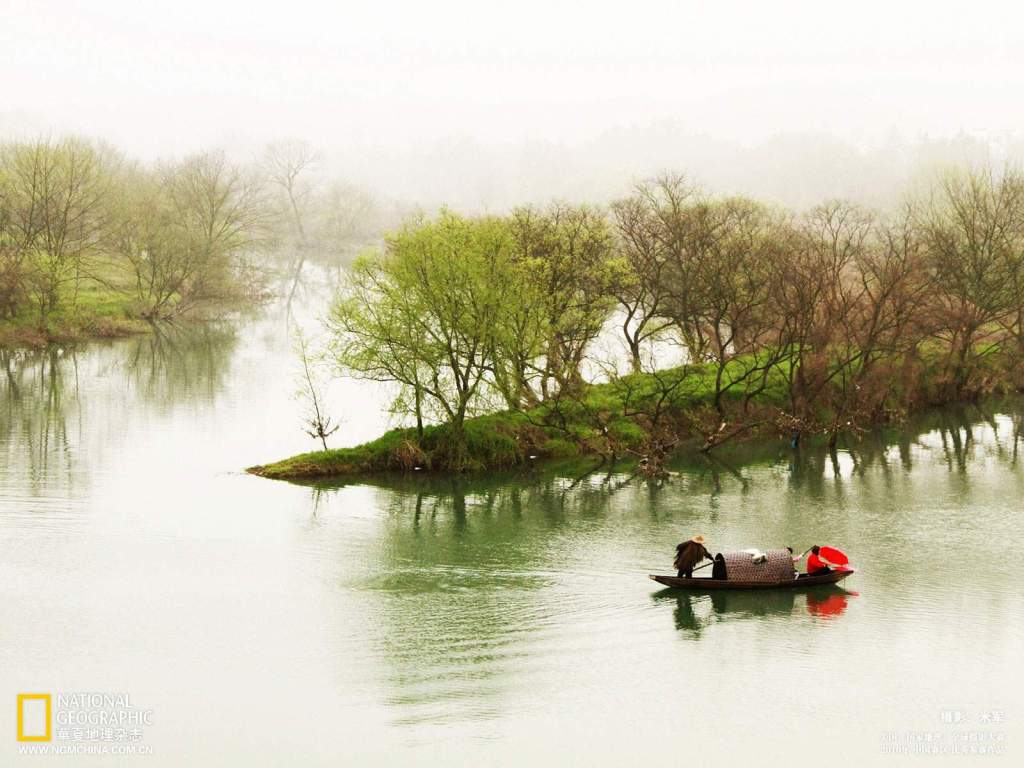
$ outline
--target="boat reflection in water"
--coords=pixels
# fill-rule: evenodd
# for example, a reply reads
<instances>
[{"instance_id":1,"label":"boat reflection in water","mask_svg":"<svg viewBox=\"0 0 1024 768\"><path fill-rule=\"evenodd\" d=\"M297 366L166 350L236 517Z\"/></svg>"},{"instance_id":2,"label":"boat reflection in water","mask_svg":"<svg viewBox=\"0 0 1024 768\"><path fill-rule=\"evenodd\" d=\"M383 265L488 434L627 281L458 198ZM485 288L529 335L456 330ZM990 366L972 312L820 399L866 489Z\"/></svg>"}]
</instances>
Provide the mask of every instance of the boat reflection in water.
<instances>
[{"instance_id":1,"label":"boat reflection in water","mask_svg":"<svg viewBox=\"0 0 1024 768\"><path fill-rule=\"evenodd\" d=\"M810 591L806 596L808 613L823 618L837 618L845 612L848 606L848 598L859 594L840 589L836 591L830 591L824 594Z\"/></svg>"},{"instance_id":2,"label":"boat reflection in water","mask_svg":"<svg viewBox=\"0 0 1024 768\"><path fill-rule=\"evenodd\" d=\"M847 610L849 598L859 594L833 585L799 591L786 589L749 591L719 590L697 593L667 588L654 593L653 599L660 602L675 602L674 619L677 630L696 637L713 624L729 621L805 615L832 620L839 618Z\"/></svg>"}]
</instances>

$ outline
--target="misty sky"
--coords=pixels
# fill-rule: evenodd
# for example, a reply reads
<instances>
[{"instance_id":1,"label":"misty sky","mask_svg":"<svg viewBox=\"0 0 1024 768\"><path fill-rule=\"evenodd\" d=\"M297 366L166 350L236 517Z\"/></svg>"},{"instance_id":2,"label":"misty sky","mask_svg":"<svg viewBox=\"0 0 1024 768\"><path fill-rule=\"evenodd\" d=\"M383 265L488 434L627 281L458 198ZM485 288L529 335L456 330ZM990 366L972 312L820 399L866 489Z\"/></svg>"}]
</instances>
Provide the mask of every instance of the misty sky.
<instances>
[{"instance_id":1,"label":"misty sky","mask_svg":"<svg viewBox=\"0 0 1024 768\"><path fill-rule=\"evenodd\" d=\"M392 2L234 1L0 0L4 12L0 32L0 132L9 135L74 132L105 138L142 157L178 154L213 144L254 147L275 136L298 136L350 156L414 158L446 146L582 146L658 126L747 145L783 134L816 133L860 145L895 133L907 137L1020 134L1024 122L1024 5L1016 3L863 2L558 2L553 0Z\"/></svg>"}]
</instances>

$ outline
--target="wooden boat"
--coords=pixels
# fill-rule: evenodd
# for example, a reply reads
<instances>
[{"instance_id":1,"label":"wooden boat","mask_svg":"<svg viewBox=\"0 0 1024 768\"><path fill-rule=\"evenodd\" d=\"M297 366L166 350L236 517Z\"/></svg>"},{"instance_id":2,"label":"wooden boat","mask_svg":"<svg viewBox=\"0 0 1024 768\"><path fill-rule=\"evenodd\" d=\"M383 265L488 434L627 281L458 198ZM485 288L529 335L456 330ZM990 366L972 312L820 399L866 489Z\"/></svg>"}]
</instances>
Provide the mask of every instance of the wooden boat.
<instances>
[{"instance_id":1,"label":"wooden boat","mask_svg":"<svg viewBox=\"0 0 1024 768\"><path fill-rule=\"evenodd\" d=\"M772 581L733 579L714 579L706 577L694 577L688 578L663 575L649 575L650 579L671 588L694 590L743 589L793 589L838 583L856 571L846 566L840 566L827 573Z\"/></svg>"}]
</instances>

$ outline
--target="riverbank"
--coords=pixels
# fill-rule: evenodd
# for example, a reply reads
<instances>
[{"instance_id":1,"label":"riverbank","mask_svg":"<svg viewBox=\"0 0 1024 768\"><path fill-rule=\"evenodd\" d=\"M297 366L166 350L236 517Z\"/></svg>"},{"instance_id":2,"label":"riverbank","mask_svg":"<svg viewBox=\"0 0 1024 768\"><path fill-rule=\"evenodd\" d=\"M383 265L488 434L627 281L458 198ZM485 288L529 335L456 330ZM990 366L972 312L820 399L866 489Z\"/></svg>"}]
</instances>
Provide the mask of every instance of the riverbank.
<instances>
[{"instance_id":1,"label":"riverbank","mask_svg":"<svg viewBox=\"0 0 1024 768\"><path fill-rule=\"evenodd\" d=\"M467 419L464 425L464 454L470 459L463 470L476 471L509 468L540 460L598 456L612 461L629 457L639 459L691 443L700 446L713 435L720 416L713 408L714 376L711 366L690 366L646 374L633 374L609 383L588 385L574 398L561 398L523 411L494 413ZM385 471L450 471L455 439L450 425L426 426L421 436L414 428L397 428L370 442L353 447L310 452L246 469L249 473L268 478L289 479L353 475ZM780 434L773 415L786 403L785 382L780 372L770 378L764 390L747 405L748 424L742 429L742 439ZM732 408L739 407L740 394L730 392L722 398Z\"/></svg>"},{"instance_id":2,"label":"riverbank","mask_svg":"<svg viewBox=\"0 0 1024 768\"><path fill-rule=\"evenodd\" d=\"M625 458L650 462L655 475L669 454L679 449L706 451L723 444L748 442L762 438L828 440L828 422L836 423L836 414L819 411L816 421L796 420L791 415L786 371L779 367L768 376L761 390L749 397L734 389L721 394L721 411L715 407L715 378L713 365L698 365L622 377L612 382L587 385L574 398L560 398L523 411L508 411L469 418L464 425L461 456L468 458L457 471L453 466L456 440L450 425L426 426L420 435L415 428L395 428L375 440L353 447L315 451L247 468L248 473L274 479L293 479L354 476L378 472L453 472L507 469L541 460L597 457L612 463ZM897 423L929 408L973 401L984 396L1018 393L1020 388L993 367L978 379L985 385L952 397L938 376L940 356L933 359L918 359L917 378L883 394L869 411L861 411L831 435L852 434Z\"/></svg>"},{"instance_id":3,"label":"riverbank","mask_svg":"<svg viewBox=\"0 0 1024 768\"><path fill-rule=\"evenodd\" d=\"M51 344L65 345L152 333L156 324L164 321L146 318L137 299L127 293L95 284L89 284L82 287L75 298L48 314L43 322L35 313L23 312L14 317L0 320L0 349L41 349ZM218 319L230 313L244 311L249 303L239 300L222 302L217 308L209 307L202 311L193 311L178 318L173 322L190 323L203 323ZM250 303L255 304L268 301L270 293L247 297Z\"/></svg>"},{"instance_id":4,"label":"riverbank","mask_svg":"<svg viewBox=\"0 0 1024 768\"><path fill-rule=\"evenodd\" d=\"M118 338L150 331L150 324L132 313L132 301L125 296L112 291L82 291L79 301L72 307L52 312L42 323L36 315L22 314L8 319L0 320L0 348L41 348L53 343L66 344L99 339Z\"/></svg>"}]
</instances>

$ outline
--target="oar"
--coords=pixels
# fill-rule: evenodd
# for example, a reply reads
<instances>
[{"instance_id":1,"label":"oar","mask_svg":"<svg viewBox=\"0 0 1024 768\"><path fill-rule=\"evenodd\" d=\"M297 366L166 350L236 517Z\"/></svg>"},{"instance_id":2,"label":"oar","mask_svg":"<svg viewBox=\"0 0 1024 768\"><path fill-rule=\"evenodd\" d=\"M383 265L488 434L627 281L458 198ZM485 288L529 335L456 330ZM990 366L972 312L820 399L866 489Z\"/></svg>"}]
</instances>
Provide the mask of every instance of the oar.
<instances>
[{"instance_id":1,"label":"oar","mask_svg":"<svg viewBox=\"0 0 1024 768\"><path fill-rule=\"evenodd\" d=\"M713 565L714 561L712 558L711 562L706 563L697 567L691 570L696 571L705 568L711 565Z\"/></svg>"}]
</instances>

